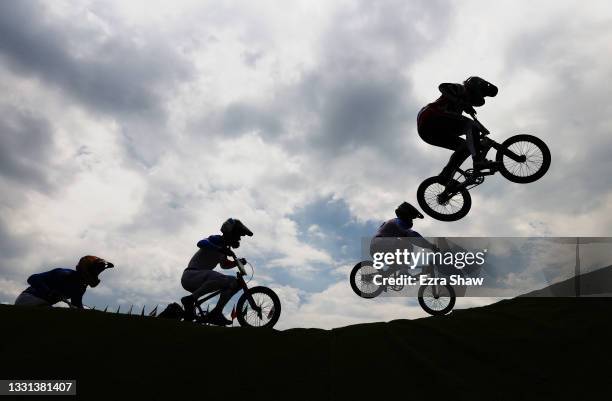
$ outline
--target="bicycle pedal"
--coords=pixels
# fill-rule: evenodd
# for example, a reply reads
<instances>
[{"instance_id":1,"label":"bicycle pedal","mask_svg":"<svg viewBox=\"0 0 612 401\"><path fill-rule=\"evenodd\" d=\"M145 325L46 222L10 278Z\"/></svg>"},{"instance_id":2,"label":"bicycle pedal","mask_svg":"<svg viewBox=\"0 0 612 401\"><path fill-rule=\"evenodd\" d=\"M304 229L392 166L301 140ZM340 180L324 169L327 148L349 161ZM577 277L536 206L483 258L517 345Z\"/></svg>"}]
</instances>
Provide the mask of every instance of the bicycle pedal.
<instances>
[{"instance_id":1,"label":"bicycle pedal","mask_svg":"<svg viewBox=\"0 0 612 401\"><path fill-rule=\"evenodd\" d=\"M500 170L503 165L503 162L492 162L491 164L487 166L480 170L480 173L483 174L483 173L489 175L493 174Z\"/></svg>"}]
</instances>

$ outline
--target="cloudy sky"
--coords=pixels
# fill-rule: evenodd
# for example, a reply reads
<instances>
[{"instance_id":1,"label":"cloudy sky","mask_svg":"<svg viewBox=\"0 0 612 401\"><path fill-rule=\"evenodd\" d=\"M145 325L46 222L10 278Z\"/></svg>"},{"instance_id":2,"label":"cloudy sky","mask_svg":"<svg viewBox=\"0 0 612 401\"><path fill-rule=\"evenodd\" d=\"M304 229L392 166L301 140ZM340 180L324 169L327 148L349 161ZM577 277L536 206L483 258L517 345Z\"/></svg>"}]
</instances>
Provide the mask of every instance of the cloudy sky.
<instances>
[{"instance_id":1,"label":"cloudy sky","mask_svg":"<svg viewBox=\"0 0 612 401\"><path fill-rule=\"evenodd\" d=\"M478 111L481 119L499 140L519 132L535 134L549 143L553 156L550 172L539 182L522 186L495 176L473 192L473 210L459 222L418 221L415 228L426 236L475 236L610 236L612 223L612 102L612 5L606 1L286 1L169 2L159 1L40 1L0 1L0 302L12 302L30 274L56 267L72 267L83 254L96 254L116 263L117 269L103 273L103 284L87 293L84 302L99 306L163 304L185 295L178 280L199 239L216 232L224 218L239 217L256 233L239 249L256 267L256 281L278 290L284 307L280 327L334 327L352 323L423 316L414 300L393 298L368 301L357 298L348 287L347 273L359 257L360 238L371 234L402 200L413 202L419 181L440 171L450 152L424 144L416 133L416 114L421 107L437 97L440 82L460 82L470 75L480 75L500 86L499 95ZM466 307L483 300L460 299L457 306Z\"/></svg>"}]
</instances>

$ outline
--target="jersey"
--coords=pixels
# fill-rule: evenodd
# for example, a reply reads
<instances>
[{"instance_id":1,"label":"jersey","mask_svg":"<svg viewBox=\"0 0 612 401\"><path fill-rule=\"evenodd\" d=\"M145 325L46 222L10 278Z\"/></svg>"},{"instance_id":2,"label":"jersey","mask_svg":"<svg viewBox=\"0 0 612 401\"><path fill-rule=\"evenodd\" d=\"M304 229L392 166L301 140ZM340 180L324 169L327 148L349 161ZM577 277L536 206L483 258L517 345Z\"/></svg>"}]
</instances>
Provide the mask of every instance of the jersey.
<instances>
[{"instance_id":1,"label":"jersey","mask_svg":"<svg viewBox=\"0 0 612 401\"><path fill-rule=\"evenodd\" d=\"M213 235L203 239L197 243L199 249L193 256L190 261L186 270L212 270L219 264L227 260L227 252L226 254L227 247L220 235Z\"/></svg>"},{"instance_id":2,"label":"jersey","mask_svg":"<svg viewBox=\"0 0 612 401\"><path fill-rule=\"evenodd\" d=\"M30 286L25 291L48 302L52 305L68 298L75 307L83 308L82 299L87 287L82 278L81 274L75 270L62 268L57 268L52 270L30 276L27 281Z\"/></svg>"}]
</instances>

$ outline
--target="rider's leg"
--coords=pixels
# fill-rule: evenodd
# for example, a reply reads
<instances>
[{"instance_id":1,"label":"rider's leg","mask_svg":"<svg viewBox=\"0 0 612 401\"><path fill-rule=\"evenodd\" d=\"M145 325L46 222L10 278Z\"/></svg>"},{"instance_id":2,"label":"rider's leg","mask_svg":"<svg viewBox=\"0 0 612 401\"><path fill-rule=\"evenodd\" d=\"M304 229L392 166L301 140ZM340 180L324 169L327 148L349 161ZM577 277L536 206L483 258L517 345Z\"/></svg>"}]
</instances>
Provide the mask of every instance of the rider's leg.
<instances>
[{"instance_id":1,"label":"rider's leg","mask_svg":"<svg viewBox=\"0 0 612 401\"><path fill-rule=\"evenodd\" d=\"M224 290L220 294L219 300L216 305L210 313L222 313L222 310L232 297L234 295L238 292L239 288L238 282L236 278L228 276L225 276L224 283Z\"/></svg>"},{"instance_id":2,"label":"rider's leg","mask_svg":"<svg viewBox=\"0 0 612 401\"><path fill-rule=\"evenodd\" d=\"M441 136L436 141L437 146L443 147L454 151L451 155L446 165L442 170L439 176L447 183L451 181L456 171L470 155L466 141L462 137L451 135Z\"/></svg>"},{"instance_id":3,"label":"rider's leg","mask_svg":"<svg viewBox=\"0 0 612 401\"><path fill-rule=\"evenodd\" d=\"M204 282L205 282L209 272L205 270L185 270L181 278L181 283L184 289L192 293L197 292ZM192 321L195 317L195 302L200 295L196 296L190 294L180 299L185 311L184 321Z\"/></svg>"},{"instance_id":4,"label":"rider's leg","mask_svg":"<svg viewBox=\"0 0 612 401\"><path fill-rule=\"evenodd\" d=\"M447 181L450 181L457 170L470 155L470 153L465 142L460 138L456 138L464 142L451 156L447 164L439 175Z\"/></svg>"},{"instance_id":5,"label":"rider's leg","mask_svg":"<svg viewBox=\"0 0 612 401\"><path fill-rule=\"evenodd\" d=\"M26 291L24 291L16 298L14 305L31 306L52 306L49 302L41 298L35 296Z\"/></svg>"},{"instance_id":6,"label":"rider's leg","mask_svg":"<svg viewBox=\"0 0 612 401\"><path fill-rule=\"evenodd\" d=\"M418 127L418 132L421 138L426 142L432 145L448 149L454 151L445 167L439 175L447 181L452 179L455 172L467 158L471 153L468 148L467 141L459 136L465 134L471 120L465 117L459 116L453 117L446 115L436 115L421 123Z\"/></svg>"},{"instance_id":7,"label":"rider's leg","mask_svg":"<svg viewBox=\"0 0 612 401\"><path fill-rule=\"evenodd\" d=\"M474 124L470 122L466 122L465 130L466 134L466 139L467 147L473 159L475 160L479 157L477 140L478 138L478 132Z\"/></svg>"},{"instance_id":8,"label":"rider's leg","mask_svg":"<svg viewBox=\"0 0 612 401\"><path fill-rule=\"evenodd\" d=\"M185 271L181 281L184 288L188 291L192 292L192 295L185 297L181 300L188 314L189 303L193 305L197 299L206 294L222 289L219 300L213 310L209 312L208 317L212 319L214 324L225 325L232 323L222 315L222 309L232 297L239 289L238 281L233 277L211 270L203 270L201 271Z\"/></svg>"},{"instance_id":9,"label":"rider's leg","mask_svg":"<svg viewBox=\"0 0 612 401\"><path fill-rule=\"evenodd\" d=\"M210 271L216 275L210 275L192 294L194 298L198 299L205 294L225 289L232 284L228 283L231 281L236 281L236 279L232 277L224 275L220 273ZM223 277L217 277L216 274L217 274Z\"/></svg>"},{"instance_id":10,"label":"rider's leg","mask_svg":"<svg viewBox=\"0 0 612 401\"><path fill-rule=\"evenodd\" d=\"M210 281L214 284L215 289L221 289L219 299L215 307L211 310L207 316L207 320L211 323L216 325L225 326L231 324L232 320L227 319L223 314L223 309L232 297L239 289L239 285L236 278L225 275L220 275L224 277L219 277Z\"/></svg>"},{"instance_id":11,"label":"rider's leg","mask_svg":"<svg viewBox=\"0 0 612 401\"><path fill-rule=\"evenodd\" d=\"M223 308L229 300L239 289L238 282L236 278L215 271L209 270L203 276L202 274L203 279L200 283L199 287L192 291L192 296L197 299L205 294L220 290L221 290L219 301L212 311L215 312L221 312Z\"/></svg>"},{"instance_id":12,"label":"rider's leg","mask_svg":"<svg viewBox=\"0 0 612 401\"><path fill-rule=\"evenodd\" d=\"M192 321L195 317L195 300L192 295L188 295L186 296L181 298L181 302L183 306L185 313L183 319L186 321Z\"/></svg>"},{"instance_id":13,"label":"rider's leg","mask_svg":"<svg viewBox=\"0 0 612 401\"><path fill-rule=\"evenodd\" d=\"M492 162L486 159L486 152L483 152L480 145L480 133L475 123L471 120L466 122L466 140L468 149L472 157L474 170L478 170L491 167Z\"/></svg>"}]
</instances>

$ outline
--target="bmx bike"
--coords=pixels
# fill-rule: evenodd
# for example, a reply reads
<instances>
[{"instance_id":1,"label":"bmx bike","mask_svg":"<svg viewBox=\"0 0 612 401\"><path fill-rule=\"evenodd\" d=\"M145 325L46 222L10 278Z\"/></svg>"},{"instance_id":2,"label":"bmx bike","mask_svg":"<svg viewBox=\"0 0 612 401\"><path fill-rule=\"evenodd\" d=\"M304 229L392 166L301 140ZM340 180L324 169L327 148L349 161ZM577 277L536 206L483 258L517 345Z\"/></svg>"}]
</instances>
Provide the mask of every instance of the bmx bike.
<instances>
[{"instance_id":1,"label":"bmx bike","mask_svg":"<svg viewBox=\"0 0 612 401\"><path fill-rule=\"evenodd\" d=\"M272 289L262 286L248 287L248 282L243 278L247 275L245 266L239 258L234 255L232 257L236 264L238 271L236 275L240 288L243 292L236 305L236 317L239 324L244 327L251 327L272 328L279 320L281 313L281 303L279 297ZM195 304L196 314L195 323L208 324L207 311L203 310L202 305L207 301L220 294L221 290L217 290L198 299Z\"/></svg>"},{"instance_id":2,"label":"bmx bike","mask_svg":"<svg viewBox=\"0 0 612 401\"><path fill-rule=\"evenodd\" d=\"M545 143L535 136L523 134L512 136L500 144L487 136L491 133L479 122L474 113L470 114L479 131L479 137L481 153L485 157L492 147L497 150L495 160L491 165L479 170L470 169L462 170L459 166L451 173L452 179L436 176L428 178L421 183L417 190L417 199L423 211L435 219L443 221L455 221L465 217L471 208L472 202L469 190L483 183L486 176L493 175L498 172L507 179L512 182L524 184L533 182L541 178L549 169L551 162L551 152Z\"/></svg>"},{"instance_id":3,"label":"bmx bike","mask_svg":"<svg viewBox=\"0 0 612 401\"><path fill-rule=\"evenodd\" d=\"M419 285L418 296L418 301L423 310L429 314L435 316L445 315L452 311L456 300L456 295L452 286L448 284L442 285L438 283L439 274L437 265L430 265L425 267L422 272L417 272L405 266L391 266L385 270L375 268L372 261L368 260L357 263L352 269L349 277L351 288L358 296L368 299L374 298L387 291L401 291L406 286L403 284L384 284L383 278L413 277L418 280L421 276L425 276L429 279L427 284ZM383 283L377 285L376 280L377 275Z\"/></svg>"}]
</instances>

